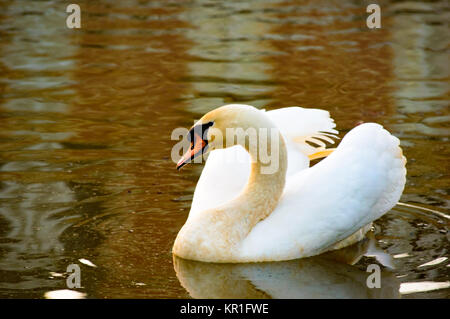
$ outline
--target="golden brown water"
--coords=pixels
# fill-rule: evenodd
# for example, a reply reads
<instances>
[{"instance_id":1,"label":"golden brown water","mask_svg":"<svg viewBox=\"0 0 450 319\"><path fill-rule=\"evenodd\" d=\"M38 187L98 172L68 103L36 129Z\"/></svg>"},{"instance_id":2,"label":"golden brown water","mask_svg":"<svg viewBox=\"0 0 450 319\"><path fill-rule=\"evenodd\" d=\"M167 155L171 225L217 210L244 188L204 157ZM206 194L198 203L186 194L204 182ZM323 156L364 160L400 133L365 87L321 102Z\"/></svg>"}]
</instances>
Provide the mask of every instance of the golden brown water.
<instances>
[{"instance_id":1,"label":"golden brown water","mask_svg":"<svg viewBox=\"0 0 450 319\"><path fill-rule=\"evenodd\" d=\"M394 298L401 284L415 282L449 282L449 243L449 137L450 133L447 1L420 3L382 1L382 29L370 30L365 25L367 3L356 1L235 1L224 3L209 1L79 1L82 12L82 29L66 29L65 1L6 1L0 5L0 297L42 298L47 291L66 288L66 267L73 262L79 264L82 272L82 291L90 298L176 298L217 296L216 280L230 278L235 297L274 297L279 284L294 276L303 297L325 297L309 294L308 283L314 282L315 291L326 291L331 283L341 283L343 273L351 273L351 289L331 291L337 297L371 297L381 296L362 288L367 276L366 267L375 260L370 250L353 265L326 261L321 257L292 262L256 266L222 267L172 261L171 249L175 236L187 217L194 188L202 166L196 165L178 172L170 158L172 129L179 127L188 127L205 112L226 103L244 103L268 109L296 105L327 109L335 120L341 137L359 122L378 122L399 138L408 161L407 183L401 202L419 207L400 205L376 222L374 235L377 245L394 258L395 267L387 276L394 288L380 295ZM448 288L418 293L403 293L403 297L450 297ZM80 258L91 260L97 268L79 263ZM444 261L434 265L420 266L439 258ZM267 283L262 279L272 275L279 280ZM257 285L263 282L271 288L265 290ZM229 291L220 286L222 294Z\"/></svg>"}]
</instances>

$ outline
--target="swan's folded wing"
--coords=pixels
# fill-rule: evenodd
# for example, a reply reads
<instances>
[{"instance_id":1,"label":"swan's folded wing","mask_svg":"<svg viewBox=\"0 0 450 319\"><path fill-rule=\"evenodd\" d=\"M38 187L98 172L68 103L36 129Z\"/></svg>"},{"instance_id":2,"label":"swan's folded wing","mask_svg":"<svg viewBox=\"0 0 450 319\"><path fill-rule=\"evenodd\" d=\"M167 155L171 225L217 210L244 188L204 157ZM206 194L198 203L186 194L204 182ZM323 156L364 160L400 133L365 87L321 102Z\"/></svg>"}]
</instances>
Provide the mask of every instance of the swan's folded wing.
<instances>
[{"instance_id":1,"label":"swan's folded wing","mask_svg":"<svg viewBox=\"0 0 450 319\"><path fill-rule=\"evenodd\" d=\"M242 254L253 259L257 256L263 260L277 260L298 258L318 254L325 251L334 244L348 237L366 225L382 216L397 203L402 193L406 179L405 159L399 146L399 140L377 124L367 123L357 127L347 134L335 152L311 168L300 172L288 181L285 192L276 209L269 217L257 224L243 243Z\"/></svg>"},{"instance_id":2,"label":"swan's folded wing","mask_svg":"<svg viewBox=\"0 0 450 319\"><path fill-rule=\"evenodd\" d=\"M335 138L338 131L334 129L336 125L330 115L328 111L317 109L313 109L298 107L288 107L265 112L276 125L280 130L285 138L290 142L295 142L296 146L306 155L310 155L326 148L325 142L333 144L334 142L333 138ZM307 142L316 144L314 146L307 143Z\"/></svg>"}]
</instances>

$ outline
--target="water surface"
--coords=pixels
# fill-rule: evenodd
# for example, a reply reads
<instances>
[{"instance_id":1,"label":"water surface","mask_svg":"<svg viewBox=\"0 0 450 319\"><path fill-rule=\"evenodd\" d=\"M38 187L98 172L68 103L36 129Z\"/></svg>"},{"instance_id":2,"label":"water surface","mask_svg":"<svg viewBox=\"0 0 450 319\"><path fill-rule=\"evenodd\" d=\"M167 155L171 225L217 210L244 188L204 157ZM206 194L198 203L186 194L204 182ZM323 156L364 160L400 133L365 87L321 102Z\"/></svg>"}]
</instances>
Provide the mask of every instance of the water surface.
<instances>
[{"instance_id":1,"label":"water surface","mask_svg":"<svg viewBox=\"0 0 450 319\"><path fill-rule=\"evenodd\" d=\"M212 1L79 1L82 12L82 29L66 29L65 1L18 1L4 0L0 7L0 298L42 298L46 292L66 288L67 265L79 263L82 273L82 291L89 298L168 298L217 297L216 278L226 278L236 289L219 289L220 296L263 298L278 297L282 291L293 291L293 297L363 297L444 298L450 295L444 283L449 282L449 123L448 3L444 0L427 3L382 1L382 29L370 30L365 25L367 3L362 1L234 1L223 3ZM169 155L174 144L170 137L173 128L190 126L207 111L227 103L244 103L267 109L297 105L328 110L336 121L341 137L359 122L378 122L399 138L408 162L407 184L399 205L375 223L373 239L351 248L342 262L322 257L283 263L237 266L206 265L174 260L171 253L172 244L189 211L192 194L202 166L196 164L178 173ZM382 266L386 283L380 291L371 291L364 286L367 264L382 262L381 251L392 257L393 269ZM87 259L98 267L84 265L78 259ZM296 283L294 290L286 288L288 283Z\"/></svg>"}]
</instances>

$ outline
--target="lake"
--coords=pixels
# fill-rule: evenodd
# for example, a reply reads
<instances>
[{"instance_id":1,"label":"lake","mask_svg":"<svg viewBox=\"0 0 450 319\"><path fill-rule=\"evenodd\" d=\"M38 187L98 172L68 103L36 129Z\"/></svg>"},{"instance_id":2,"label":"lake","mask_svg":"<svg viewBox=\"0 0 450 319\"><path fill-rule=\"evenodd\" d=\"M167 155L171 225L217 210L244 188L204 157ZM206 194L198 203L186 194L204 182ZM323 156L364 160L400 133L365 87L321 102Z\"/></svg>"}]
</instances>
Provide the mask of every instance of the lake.
<instances>
[{"instance_id":1,"label":"lake","mask_svg":"<svg viewBox=\"0 0 450 319\"><path fill-rule=\"evenodd\" d=\"M366 1L161 1L77 1L81 8L81 29L69 29L66 25L66 3L62 1L1 1L0 7L0 298L43 298L48 291L67 289L68 265L77 264L81 271L81 293L88 298L202 298L221 297L252 298L296 297L378 298L450 298L449 243L449 167L450 143L448 2L444 1L423 2L381 1L381 29L367 28ZM218 265L179 260L171 255L172 245L189 212L192 195L203 165L191 165L178 172L171 157L173 129L190 126L207 111L228 103L246 103L266 110L296 105L327 110L335 120L341 137L360 122L378 122L400 139L407 162L407 182L400 204L377 221L368 239L334 256L323 256L279 263L236 265ZM367 266L384 262L393 266L383 267L382 289L366 288Z\"/></svg>"}]
</instances>

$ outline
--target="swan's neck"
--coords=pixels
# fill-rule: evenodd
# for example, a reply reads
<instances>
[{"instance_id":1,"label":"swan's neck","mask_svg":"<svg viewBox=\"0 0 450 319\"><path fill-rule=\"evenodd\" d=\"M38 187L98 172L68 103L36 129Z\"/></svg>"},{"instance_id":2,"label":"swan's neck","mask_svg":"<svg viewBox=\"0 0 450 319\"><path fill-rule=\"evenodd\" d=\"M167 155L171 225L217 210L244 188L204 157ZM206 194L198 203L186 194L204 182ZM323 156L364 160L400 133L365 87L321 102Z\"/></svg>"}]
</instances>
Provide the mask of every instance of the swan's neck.
<instances>
[{"instance_id":1,"label":"swan's neck","mask_svg":"<svg viewBox=\"0 0 450 319\"><path fill-rule=\"evenodd\" d=\"M238 246L258 222L266 218L275 208L283 192L287 167L287 150L283 139L278 129L268 120L255 121L261 125L255 127L254 118L250 127L257 131L257 147L244 143L240 144L249 152L251 159L251 172L246 186L240 195L234 199L218 207L201 212L190 218L180 231L174 245L174 253L183 258L214 262L237 260ZM272 162L268 161L267 153ZM220 181L216 182L220 188ZM263 136L268 136L267 140Z\"/></svg>"},{"instance_id":2,"label":"swan's neck","mask_svg":"<svg viewBox=\"0 0 450 319\"><path fill-rule=\"evenodd\" d=\"M267 148L269 153L279 154L274 159L277 163L264 164L261 160L260 152L255 154L247 148L251 158L251 170L248 182L242 193L234 200L225 205L225 209L232 209L236 221L240 220L248 222L248 232L261 220L267 217L275 208L284 189L287 166L287 153L283 138L276 127L271 129L276 130L276 140L269 144ZM258 150L262 149L258 140Z\"/></svg>"}]
</instances>

